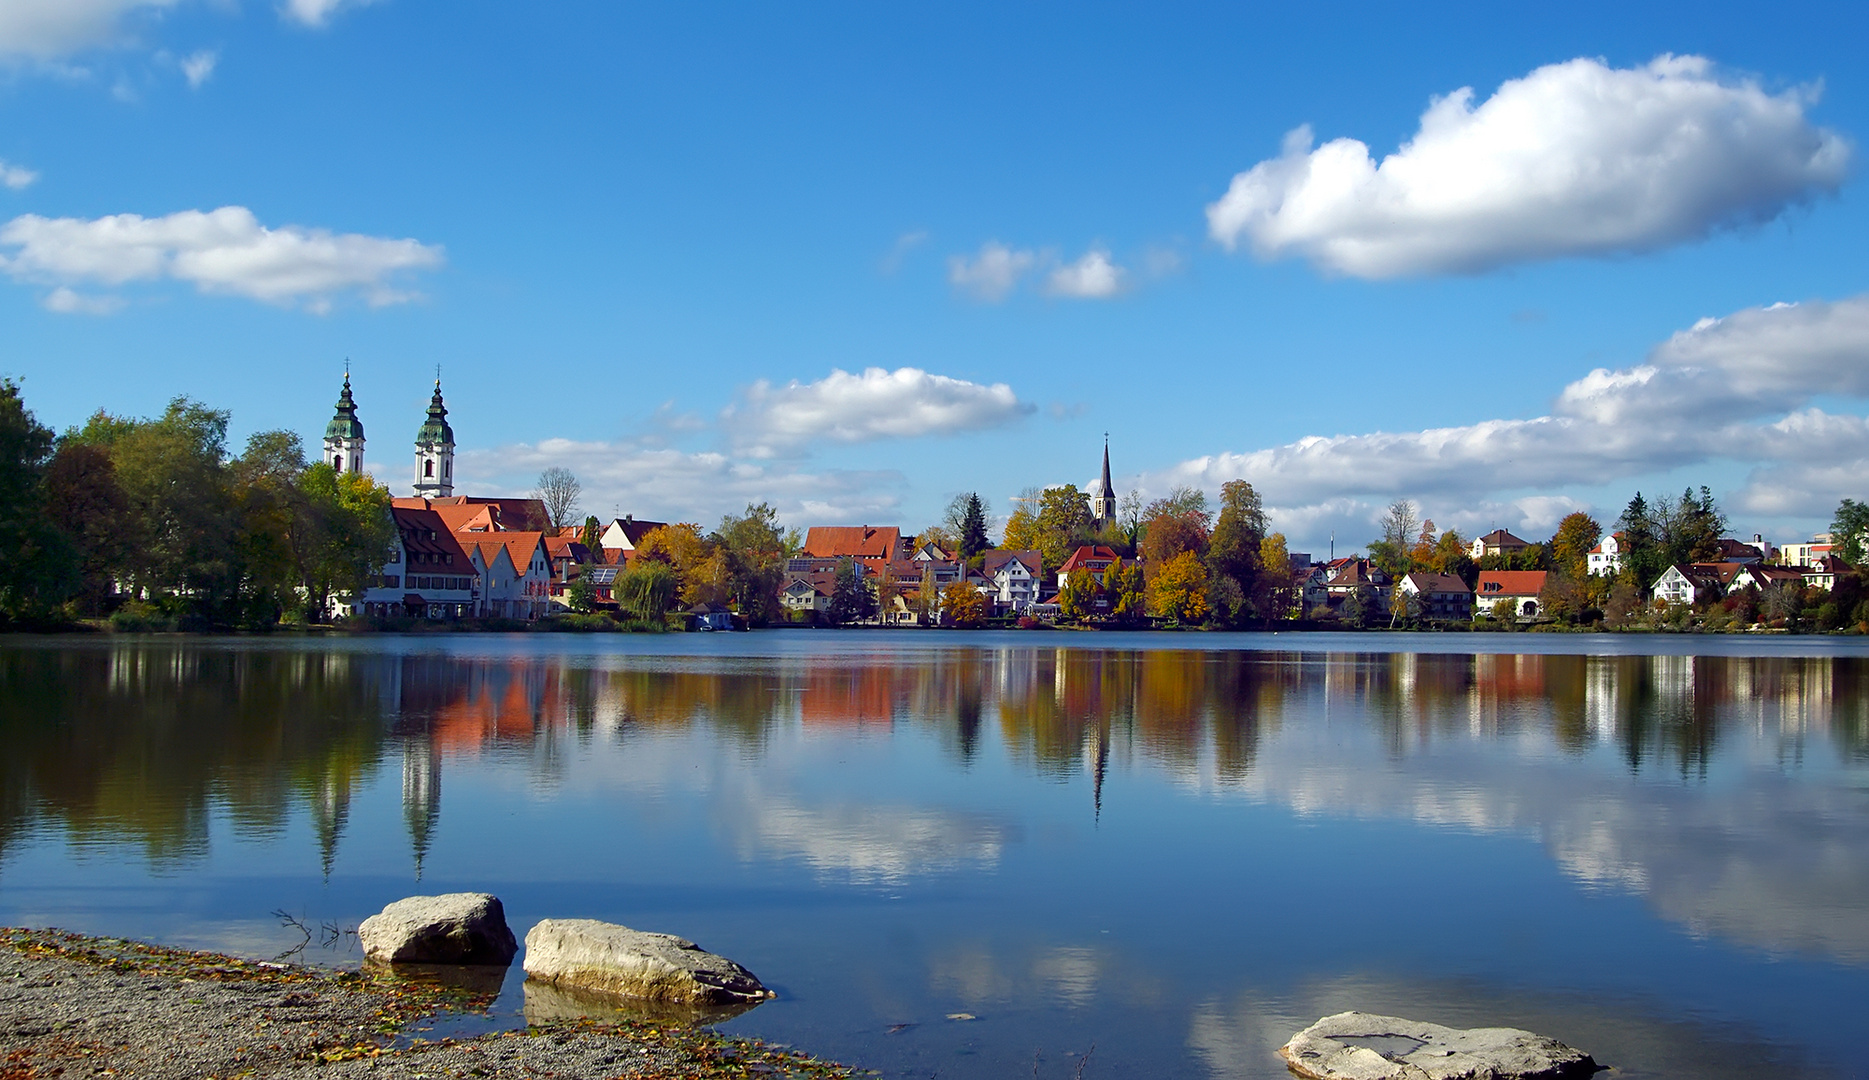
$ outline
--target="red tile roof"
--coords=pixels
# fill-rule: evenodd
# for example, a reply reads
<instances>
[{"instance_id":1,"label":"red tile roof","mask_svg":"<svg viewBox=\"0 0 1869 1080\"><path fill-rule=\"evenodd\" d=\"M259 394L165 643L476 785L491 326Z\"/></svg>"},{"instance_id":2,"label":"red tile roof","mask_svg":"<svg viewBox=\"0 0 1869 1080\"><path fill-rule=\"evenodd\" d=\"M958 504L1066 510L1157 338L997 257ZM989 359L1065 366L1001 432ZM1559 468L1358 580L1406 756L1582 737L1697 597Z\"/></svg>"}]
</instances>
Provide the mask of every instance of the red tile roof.
<instances>
[{"instance_id":1,"label":"red tile roof","mask_svg":"<svg viewBox=\"0 0 1869 1080\"><path fill-rule=\"evenodd\" d=\"M899 528L859 526L855 527L811 527L808 531L802 554L819 558L839 558L846 557L885 561L896 558L900 554L901 538Z\"/></svg>"},{"instance_id":2,"label":"red tile roof","mask_svg":"<svg viewBox=\"0 0 1869 1080\"><path fill-rule=\"evenodd\" d=\"M1499 596L1536 596L1541 592L1547 577L1547 571L1481 571L1474 591L1481 599Z\"/></svg>"}]
</instances>

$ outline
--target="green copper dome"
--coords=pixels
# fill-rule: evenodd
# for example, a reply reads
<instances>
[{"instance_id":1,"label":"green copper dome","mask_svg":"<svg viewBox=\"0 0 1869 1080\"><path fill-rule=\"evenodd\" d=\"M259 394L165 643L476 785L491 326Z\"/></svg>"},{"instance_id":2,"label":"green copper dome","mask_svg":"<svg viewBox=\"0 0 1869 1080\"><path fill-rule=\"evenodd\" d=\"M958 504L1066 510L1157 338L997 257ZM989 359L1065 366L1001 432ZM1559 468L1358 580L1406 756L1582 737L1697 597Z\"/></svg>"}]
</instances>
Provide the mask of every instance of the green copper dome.
<instances>
[{"instance_id":1,"label":"green copper dome","mask_svg":"<svg viewBox=\"0 0 1869 1080\"><path fill-rule=\"evenodd\" d=\"M451 428L446 421L447 411L443 403L439 380L437 380L428 410L426 420L418 432L416 441L419 445L423 444L438 445L452 445L454 441Z\"/></svg>"},{"instance_id":2,"label":"green copper dome","mask_svg":"<svg viewBox=\"0 0 1869 1080\"><path fill-rule=\"evenodd\" d=\"M336 405L336 413L327 426L325 439L350 439L363 440L364 430L356 415L356 405L354 401L347 372L345 378L341 395Z\"/></svg>"}]
</instances>

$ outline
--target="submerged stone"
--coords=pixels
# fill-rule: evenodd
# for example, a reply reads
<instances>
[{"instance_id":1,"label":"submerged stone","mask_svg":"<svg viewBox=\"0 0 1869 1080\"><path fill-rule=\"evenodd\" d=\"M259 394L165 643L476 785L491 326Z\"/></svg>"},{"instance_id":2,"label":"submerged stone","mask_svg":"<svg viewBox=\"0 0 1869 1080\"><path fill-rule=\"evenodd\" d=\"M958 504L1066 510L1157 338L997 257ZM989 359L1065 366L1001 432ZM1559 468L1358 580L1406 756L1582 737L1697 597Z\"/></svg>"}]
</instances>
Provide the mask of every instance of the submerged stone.
<instances>
[{"instance_id":1,"label":"submerged stone","mask_svg":"<svg viewBox=\"0 0 1869 1080\"><path fill-rule=\"evenodd\" d=\"M1324 1018L1296 1035L1278 1051L1294 1074L1314 1080L1568 1080L1592 1076L1599 1068L1590 1056L1547 1037L1515 1028L1456 1029L1414 1020L1347 1011Z\"/></svg>"},{"instance_id":2,"label":"submerged stone","mask_svg":"<svg viewBox=\"0 0 1869 1080\"><path fill-rule=\"evenodd\" d=\"M517 951L517 942L504 917L503 906L498 898L485 893L457 893L404 898L387 905L380 914L364 919L357 932L368 960L399 964L435 964L508 965Z\"/></svg>"},{"instance_id":3,"label":"submerged stone","mask_svg":"<svg viewBox=\"0 0 1869 1080\"><path fill-rule=\"evenodd\" d=\"M765 1000L776 996L743 966L673 935L645 932L614 924L585 919L547 920L536 925L527 933L524 968L529 978L554 985L648 1000L693 1004L723 1004Z\"/></svg>"}]
</instances>

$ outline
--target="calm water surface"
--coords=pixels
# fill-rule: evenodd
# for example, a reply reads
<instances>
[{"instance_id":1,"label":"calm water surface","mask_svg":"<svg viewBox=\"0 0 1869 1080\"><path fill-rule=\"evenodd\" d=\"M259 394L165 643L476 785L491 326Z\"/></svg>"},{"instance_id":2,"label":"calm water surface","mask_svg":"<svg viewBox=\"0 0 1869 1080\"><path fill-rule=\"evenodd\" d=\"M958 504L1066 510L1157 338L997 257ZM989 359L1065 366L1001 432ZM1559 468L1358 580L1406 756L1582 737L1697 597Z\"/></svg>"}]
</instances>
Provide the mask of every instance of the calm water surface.
<instances>
[{"instance_id":1,"label":"calm water surface","mask_svg":"<svg viewBox=\"0 0 1869 1080\"><path fill-rule=\"evenodd\" d=\"M771 633L653 637L376 638L325 643L172 639L0 642L0 922L135 936L265 958L301 942L271 911L348 927L404 894L495 891L520 935L540 917L592 917L686 935L749 966L783 996L722 1025L904 1077L1052 1077L1087 1076L1283 1077L1275 1047L1318 1016L1353 1007L1451 1023L1527 1026L1585 1048L1629 1077L1855 1077L1869 1026L1869 645L1860 641L1427 636ZM515 966L488 1024L523 1025L528 1001ZM302 954L317 963L357 963L354 937Z\"/></svg>"}]
</instances>

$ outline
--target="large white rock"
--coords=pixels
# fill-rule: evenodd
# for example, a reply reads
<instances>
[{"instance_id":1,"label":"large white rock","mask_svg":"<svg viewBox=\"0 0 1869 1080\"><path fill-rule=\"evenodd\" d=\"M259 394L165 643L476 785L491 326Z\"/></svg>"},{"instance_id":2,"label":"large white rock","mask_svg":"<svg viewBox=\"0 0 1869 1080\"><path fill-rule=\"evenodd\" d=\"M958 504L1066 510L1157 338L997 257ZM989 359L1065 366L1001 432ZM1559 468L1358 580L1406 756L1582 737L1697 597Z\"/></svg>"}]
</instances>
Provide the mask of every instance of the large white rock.
<instances>
[{"instance_id":1,"label":"large white rock","mask_svg":"<svg viewBox=\"0 0 1869 1080\"><path fill-rule=\"evenodd\" d=\"M1456 1029L1419 1021L1347 1011L1324 1018L1294 1036L1279 1052L1294 1074L1316 1080L1568 1080L1592 1076L1599 1068L1590 1056L1547 1037L1514 1028Z\"/></svg>"},{"instance_id":2,"label":"large white rock","mask_svg":"<svg viewBox=\"0 0 1869 1080\"><path fill-rule=\"evenodd\" d=\"M701 949L694 943L672 935L638 931L619 925L584 919L547 920L535 925L526 936L525 971L529 978L556 985L649 1000L699 1004L719 1004L763 1000L776 996L740 964Z\"/></svg>"},{"instance_id":3,"label":"large white rock","mask_svg":"<svg viewBox=\"0 0 1869 1080\"><path fill-rule=\"evenodd\" d=\"M366 918L357 930L367 959L388 963L509 965L517 950L517 942L504 917L503 906L498 898L485 893L457 893L434 896L409 897L387 905L380 914Z\"/></svg>"}]
</instances>

